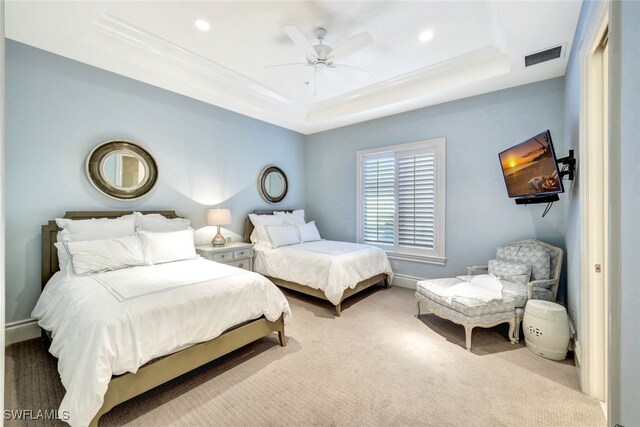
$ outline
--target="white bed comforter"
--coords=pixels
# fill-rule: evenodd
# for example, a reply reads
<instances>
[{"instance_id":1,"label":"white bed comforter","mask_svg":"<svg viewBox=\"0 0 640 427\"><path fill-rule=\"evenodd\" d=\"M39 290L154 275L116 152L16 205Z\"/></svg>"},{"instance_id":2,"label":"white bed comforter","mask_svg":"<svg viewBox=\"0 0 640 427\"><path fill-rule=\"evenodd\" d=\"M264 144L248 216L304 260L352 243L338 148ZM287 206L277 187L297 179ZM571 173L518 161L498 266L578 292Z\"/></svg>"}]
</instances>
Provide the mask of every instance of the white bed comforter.
<instances>
[{"instance_id":1,"label":"white bed comforter","mask_svg":"<svg viewBox=\"0 0 640 427\"><path fill-rule=\"evenodd\" d=\"M329 301L335 305L339 303L345 290L356 286L358 282L382 273L389 275L389 280L392 280L393 273L385 252L374 246L335 241L323 240L270 249L255 247L255 254L254 270L268 276L298 283L313 288L322 290Z\"/></svg>"},{"instance_id":2,"label":"white bed comforter","mask_svg":"<svg viewBox=\"0 0 640 427\"><path fill-rule=\"evenodd\" d=\"M67 279L59 271L47 284L32 314L43 328L53 333L50 352L59 359L58 368L66 392L59 411L68 411L68 423L74 426L87 426L101 406L112 375L134 372L141 366L151 360L216 337L235 325L263 316L274 322L284 313L284 319L287 324L291 315L288 303L281 291L261 275L202 259L196 259L151 266L144 266Z\"/></svg>"}]
</instances>

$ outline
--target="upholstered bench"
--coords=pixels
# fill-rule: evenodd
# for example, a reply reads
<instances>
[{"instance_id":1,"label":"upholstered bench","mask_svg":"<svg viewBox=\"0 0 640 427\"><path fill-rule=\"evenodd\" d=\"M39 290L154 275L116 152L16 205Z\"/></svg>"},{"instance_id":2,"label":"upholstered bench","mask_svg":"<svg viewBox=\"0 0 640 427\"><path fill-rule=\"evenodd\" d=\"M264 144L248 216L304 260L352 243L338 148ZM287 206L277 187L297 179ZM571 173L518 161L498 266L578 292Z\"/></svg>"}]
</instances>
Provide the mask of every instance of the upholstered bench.
<instances>
[{"instance_id":1,"label":"upholstered bench","mask_svg":"<svg viewBox=\"0 0 640 427\"><path fill-rule=\"evenodd\" d=\"M466 348L471 351L471 337L473 328L478 327L488 328L503 323L509 323L509 340L513 343L519 342L519 331L526 304L529 299L540 299L555 301L557 293L563 258L563 250L538 240L524 240L509 243L497 248L496 259L489 262L489 266L474 266L468 268L468 276L459 276L455 278L448 278L425 280L417 282L416 298L419 317L422 302L436 315L464 326L466 335ZM502 285L501 294L502 298L485 301L467 296L457 295L458 289L452 291L453 297L446 292L452 287L465 281L470 282L474 275L492 272L500 278ZM525 268L526 272L522 275L523 271L513 270ZM504 269L499 273L498 268ZM471 294L476 295L475 289Z\"/></svg>"},{"instance_id":2,"label":"upholstered bench","mask_svg":"<svg viewBox=\"0 0 640 427\"><path fill-rule=\"evenodd\" d=\"M471 335L474 327L491 327L503 323L509 323L509 338L512 343L517 343L516 328L519 324L516 315L517 298L505 295L502 300L486 302L471 297L455 297L449 304L443 295L447 289L463 281L456 278L444 278L421 281L417 283L416 295L418 312L420 316L420 302L424 303L430 311L440 317L464 326L465 330L467 350L471 350Z\"/></svg>"}]
</instances>

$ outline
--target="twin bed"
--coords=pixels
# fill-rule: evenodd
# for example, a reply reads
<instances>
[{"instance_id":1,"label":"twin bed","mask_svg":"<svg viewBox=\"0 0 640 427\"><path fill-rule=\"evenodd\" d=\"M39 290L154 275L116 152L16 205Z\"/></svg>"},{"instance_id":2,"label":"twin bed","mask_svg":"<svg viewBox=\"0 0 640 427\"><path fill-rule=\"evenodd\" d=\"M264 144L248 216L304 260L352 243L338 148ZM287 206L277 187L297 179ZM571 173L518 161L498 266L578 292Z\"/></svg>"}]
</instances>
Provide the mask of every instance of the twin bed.
<instances>
[{"instance_id":1,"label":"twin bed","mask_svg":"<svg viewBox=\"0 0 640 427\"><path fill-rule=\"evenodd\" d=\"M54 220L42 227L42 294L33 312L43 330L43 336L51 341L50 352L59 359L58 368L66 392L59 411L72 426L97 426L101 416L119 404L271 333L278 332L280 345L285 346L285 325L291 317L290 305L275 284L327 300L334 304L338 316L344 299L377 283L388 285L392 273L384 252L368 246L321 240L256 252L256 273L195 257L154 263L132 264L126 268L106 269L85 274L69 274L66 259L61 271L56 241L61 229ZM133 212L109 211L105 212L68 212L64 217L72 221L99 218L117 219ZM137 213L149 217L159 214L168 220L179 218L173 211ZM149 254L141 237L137 237L144 253ZM245 232L250 236L253 228L249 221ZM68 256L70 245L62 244Z\"/></svg>"},{"instance_id":2,"label":"twin bed","mask_svg":"<svg viewBox=\"0 0 640 427\"><path fill-rule=\"evenodd\" d=\"M376 284L383 283L385 287L389 287L393 274L385 252L374 246L327 240L316 240L273 248L257 244L254 248L254 271L260 273L279 286L319 298L328 301L335 306L335 313L338 318L341 314L341 303L347 298ZM278 213L288 213L301 212L304 220L304 211L284 210L255 210L252 215L263 216L274 215ZM245 242L251 243L255 227L249 216L245 221Z\"/></svg>"}]
</instances>

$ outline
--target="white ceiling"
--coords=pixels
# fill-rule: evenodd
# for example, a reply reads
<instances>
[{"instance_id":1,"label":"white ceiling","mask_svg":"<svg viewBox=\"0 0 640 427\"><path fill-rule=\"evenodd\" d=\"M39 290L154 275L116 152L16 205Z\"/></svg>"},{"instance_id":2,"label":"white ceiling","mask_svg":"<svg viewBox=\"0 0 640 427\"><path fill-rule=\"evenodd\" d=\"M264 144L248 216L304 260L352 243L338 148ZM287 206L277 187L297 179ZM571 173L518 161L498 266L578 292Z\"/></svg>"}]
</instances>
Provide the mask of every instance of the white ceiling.
<instances>
[{"instance_id":1,"label":"white ceiling","mask_svg":"<svg viewBox=\"0 0 640 427\"><path fill-rule=\"evenodd\" d=\"M253 117L307 134L478 94L564 75L581 5L579 1L205 1L41 1L9 0L6 4L6 36L12 39ZM319 74L316 94L304 82L308 77L294 67L264 69L269 65L304 62L304 57L281 29L288 24L294 24L312 41L314 28L322 27L328 30L324 43L333 47L363 31L369 32L375 41L363 49L337 62L369 70L370 78L363 80L329 71ZM561 58L524 69L524 55L558 45L565 46ZM210 22L210 30L204 33L194 27L196 18ZM434 38L423 43L417 38L425 30L433 30Z\"/></svg>"}]
</instances>

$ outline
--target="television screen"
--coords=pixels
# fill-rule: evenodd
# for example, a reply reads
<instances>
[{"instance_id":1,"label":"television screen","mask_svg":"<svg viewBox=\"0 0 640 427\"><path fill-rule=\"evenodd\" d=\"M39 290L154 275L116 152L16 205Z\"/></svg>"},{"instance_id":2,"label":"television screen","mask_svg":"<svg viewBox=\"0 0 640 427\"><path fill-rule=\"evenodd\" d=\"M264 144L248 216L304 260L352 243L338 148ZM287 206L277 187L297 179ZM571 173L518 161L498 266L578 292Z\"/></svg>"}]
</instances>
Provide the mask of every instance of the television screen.
<instances>
[{"instance_id":1,"label":"television screen","mask_svg":"<svg viewBox=\"0 0 640 427\"><path fill-rule=\"evenodd\" d=\"M551 138L549 130L533 137L500 153L499 157L509 197L530 197L548 194L560 193L564 191L561 181Z\"/></svg>"}]
</instances>

